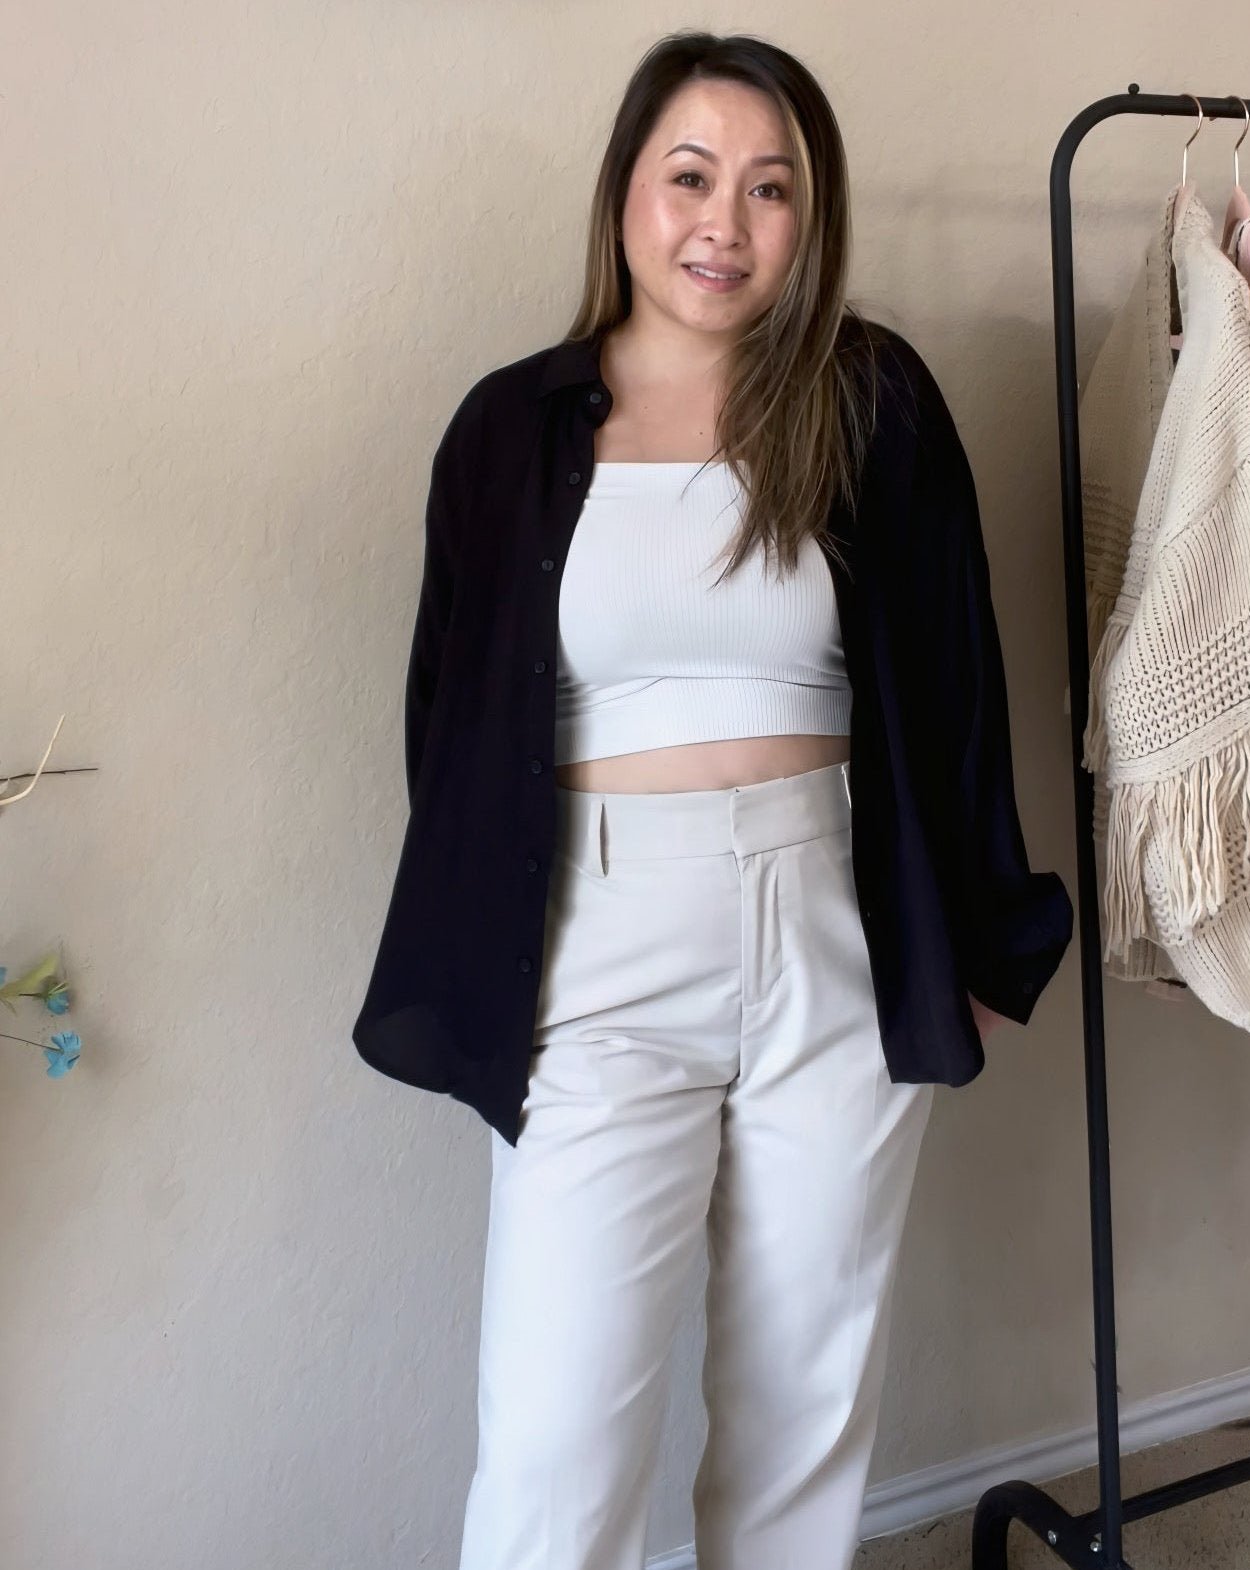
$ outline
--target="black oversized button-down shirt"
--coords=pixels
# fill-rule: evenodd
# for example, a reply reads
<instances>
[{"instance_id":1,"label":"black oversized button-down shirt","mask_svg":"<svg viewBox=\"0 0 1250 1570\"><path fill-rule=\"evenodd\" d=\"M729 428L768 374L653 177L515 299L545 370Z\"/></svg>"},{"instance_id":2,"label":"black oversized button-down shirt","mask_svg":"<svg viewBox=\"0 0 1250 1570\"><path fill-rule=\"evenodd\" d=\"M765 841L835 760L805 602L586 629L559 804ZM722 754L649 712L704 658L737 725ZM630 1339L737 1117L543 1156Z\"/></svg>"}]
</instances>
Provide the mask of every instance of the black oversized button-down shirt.
<instances>
[{"instance_id":1,"label":"black oversized button-down shirt","mask_svg":"<svg viewBox=\"0 0 1250 1570\"><path fill-rule=\"evenodd\" d=\"M361 1057L383 1074L466 1103L512 1144L519 1142L543 960L547 892L556 828L554 749L559 597L562 569L593 472L595 431L612 408L595 340L567 340L487 373L467 392L449 422L432 462L421 587L406 686L405 733L409 818L373 970L352 1036ZM985 1058L967 994L1024 1025L1072 938L1073 908L1058 873L1030 870L1014 797L1006 687L973 478L951 415L928 367L901 334L874 323L881 379L878 418L853 515L839 500L830 520L850 572L828 552L852 697L849 785L855 817L851 863L872 971L883 1052L893 1082L965 1084L981 1071Z\"/></svg>"}]
</instances>

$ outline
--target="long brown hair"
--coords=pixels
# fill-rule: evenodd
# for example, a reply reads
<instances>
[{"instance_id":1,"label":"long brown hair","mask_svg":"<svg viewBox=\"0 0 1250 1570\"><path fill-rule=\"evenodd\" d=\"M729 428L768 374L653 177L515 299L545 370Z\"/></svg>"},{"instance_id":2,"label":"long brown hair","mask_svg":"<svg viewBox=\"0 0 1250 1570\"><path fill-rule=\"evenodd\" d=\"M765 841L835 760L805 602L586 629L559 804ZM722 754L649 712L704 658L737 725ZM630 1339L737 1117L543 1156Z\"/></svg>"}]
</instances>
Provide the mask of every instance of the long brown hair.
<instances>
[{"instance_id":1,"label":"long brown hair","mask_svg":"<svg viewBox=\"0 0 1250 1570\"><path fill-rule=\"evenodd\" d=\"M743 333L730 357L717 425L718 448L748 499L726 576L758 545L772 546L787 569L796 568L801 542L811 534L843 561L828 526L833 499L840 494L851 509L876 413L877 380L872 325L847 303L851 242L849 187L843 141L829 102L811 72L789 53L757 37L684 30L666 35L647 51L628 82L604 154L589 214L584 292L566 339L598 338L629 316L633 290L622 244L616 236L635 159L672 94L692 79L729 79L763 90L777 103L794 155L795 248L790 270L775 304Z\"/></svg>"}]
</instances>

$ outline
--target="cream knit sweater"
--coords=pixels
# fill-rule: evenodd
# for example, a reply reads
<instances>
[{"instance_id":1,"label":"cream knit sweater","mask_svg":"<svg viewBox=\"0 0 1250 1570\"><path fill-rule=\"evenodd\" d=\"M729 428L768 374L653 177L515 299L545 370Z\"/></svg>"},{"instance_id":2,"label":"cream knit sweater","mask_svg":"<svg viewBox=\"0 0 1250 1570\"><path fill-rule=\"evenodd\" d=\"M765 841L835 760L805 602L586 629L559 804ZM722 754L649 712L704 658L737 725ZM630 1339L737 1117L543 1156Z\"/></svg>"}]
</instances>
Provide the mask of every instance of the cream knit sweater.
<instances>
[{"instance_id":1,"label":"cream knit sweater","mask_svg":"<svg viewBox=\"0 0 1250 1570\"><path fill-rule=\"evenodd\" d=\"M1095 771L1095 833L1105 833L1105 958L1129 978L1176 974L1216 1013L1250 1029L1250 285L1222 248L1192 182L1170 192L1144 269L1097 362L1082 400L1083 498L1092 659L1084 764ZM1172 366L1169 262L1174 262L1182 339L1176 367ZM1134 467L1149 446L1145 478L1129 525Z\"/></svg>"},{"instance_id":2,"label":"cream knit sweater","mask_svg":"<svg viewBox=\"0 0 1250 1570\"><path fill-rule=\"evenodd\" d=\"M1164 203L1131 290L1118 312L1089 372L1080 399L1081 481L1089 646L1092 661L1123 582L1134 518L1172 375L1170 274L1175 189ZM1125 981L1176 980L1177 973L1165 950L1141 935L1118 951L1104 950L1107 972ZM1108 798L1105 778L1096 772L1093 787L1093 828L1100 886L1104 889ZM1065 689L1065 713L1070 705Z\"/></svg>"}]
</instances>

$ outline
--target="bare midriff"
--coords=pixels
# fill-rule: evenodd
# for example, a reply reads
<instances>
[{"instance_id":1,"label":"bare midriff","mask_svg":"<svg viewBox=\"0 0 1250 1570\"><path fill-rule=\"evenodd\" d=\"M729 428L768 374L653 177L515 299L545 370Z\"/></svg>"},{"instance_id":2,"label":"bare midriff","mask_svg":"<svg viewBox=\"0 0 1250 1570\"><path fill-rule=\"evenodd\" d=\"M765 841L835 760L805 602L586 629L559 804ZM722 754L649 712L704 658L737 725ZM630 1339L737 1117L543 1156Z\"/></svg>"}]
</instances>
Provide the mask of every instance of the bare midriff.
<instances>
[{"instance_id":1,"label":"bare midriff","mask_svg":"<svg viewBox=\"0 0 1250 1570\"><path fill-rule=\"evenodd\" d=\"M567 789L614 793L708 790L763 782L768 779L791 776L845 761L850 757L850 736L797 734L720 740L665 747L558 765L554 773L558 784Z\"/></svg>"}]
</instances>

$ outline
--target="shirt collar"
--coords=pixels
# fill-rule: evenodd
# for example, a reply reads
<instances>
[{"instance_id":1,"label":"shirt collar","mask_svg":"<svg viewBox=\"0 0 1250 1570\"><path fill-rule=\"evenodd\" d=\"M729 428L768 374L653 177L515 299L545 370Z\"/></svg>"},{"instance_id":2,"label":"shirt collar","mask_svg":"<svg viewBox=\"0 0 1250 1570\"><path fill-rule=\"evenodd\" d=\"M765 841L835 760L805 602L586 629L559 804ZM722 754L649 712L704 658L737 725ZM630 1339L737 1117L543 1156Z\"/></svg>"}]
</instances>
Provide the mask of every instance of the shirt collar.
<instances>
[{"instance_id":1,"label":"shirt collar","mask_svg":"<svg viewBox=\"0 0 1250 1570\"><path fill-rule=\"evenodd\" d=\"M587 338L563 340L550 349L539 381L538 396L543 397L555 390L569 386L600 381L600 349L605 329L599 328Z\"/></svg>"}]
</instances>

